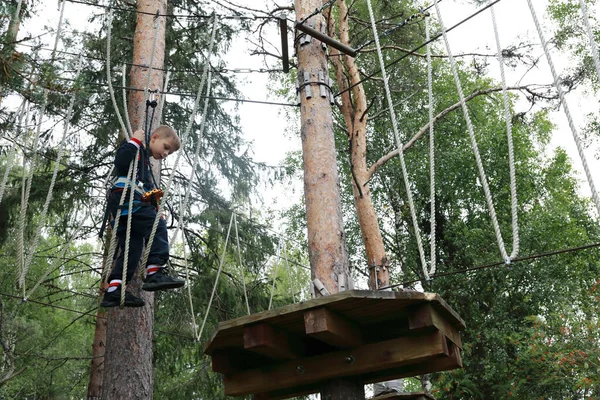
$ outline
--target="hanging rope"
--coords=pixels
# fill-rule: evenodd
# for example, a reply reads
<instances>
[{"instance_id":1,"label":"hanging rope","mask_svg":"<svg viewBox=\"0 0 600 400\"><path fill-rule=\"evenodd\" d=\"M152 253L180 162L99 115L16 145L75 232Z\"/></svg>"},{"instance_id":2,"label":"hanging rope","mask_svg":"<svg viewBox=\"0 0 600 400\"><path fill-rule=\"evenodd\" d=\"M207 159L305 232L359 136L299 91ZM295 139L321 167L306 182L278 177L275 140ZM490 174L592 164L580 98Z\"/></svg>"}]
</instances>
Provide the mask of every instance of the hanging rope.
<instances>
[{"instance_id":1,"label":"hanging rope","mask_svg":"<svg viewBox=\"0 0 600 400\"><path fill-rule=\"evenodd\" d=\"M133 136L133 132L131 124L129 117L128 109L127 92L126 87L127 89L126 74L126 64L122 64L122 90L123 104L125 120L127 125L128 132L130 137Z\"/></svg>"},{"instance_id":2,"label":"hanging rope","mask_svg":"<svg viewBox=\"0 0 600 400\"><path fill-rule=\"evenodd\" d=\"M582 17L588 38L590 42L590 45L595 66L598 77L600 80L600 59L597 46L592 28L589 20L587 11L587 7L584 0L579 0L582 14Z\"/></svg>"},{"instance_id":3,"label":"hanging rope","mask_svg":"<svg viewBox=\"0 0 600 400\"><path fill-rule=\"evenodd\" d=\"M424 18L425 22L426 40L427 44L426 49L427 68L429 113L430 154L430 224L430 261L429 276L435 275L436 269L436 264L437 260L436 253L436 202L435 195L436 191L435 176L435 148L434 125L434 109L435 107L433 93L432 63L431 56L431 47L429 43L430 39L429 26L429 18Z\"/></svg>"},{"instance_id":4,"label":"hanging rope","mask_svg":"<svg viewBox=\"0 0 600 400\"><path fill-rule=\"evenodd\" d=\"M112 8L109 7L107 17L107 35L106 60L107 82L109 92L115 113L121 128L121 136L123 136L125 140L127 140L132 137L133 133L129 127L129 131L123 121L123 119L120 113L118 105L115 98L114 90L112 85L111 70L110 62L111 58L111 50L110 46L111 42L112 22L113 14Z\"/></svg>"},{"instance_id":5,"label":"hanging rope","mask_svg":"<svg viewBox=\"0 0 600 400\"><path fill-rule=\"evenodd\" d=\"M235 229L236 241L237 248L238 258L240 269L240 275L243 287L244 294L247 310L248 315L252 314L251 313L250 309L245 281L244 266L241 255L240 243L239 238L237 220L236 213L232 211Z\"/></svg>"},{"instance_id":6,"label":"hanging rope","mask_svg":"<svg viewBox=\"0 0 600 400\"><path fill-rule=\"evenodd\" d=\"M163 113L166 96L167 95L162 95L164 96L160 96L159 103L159 108L157 113L158 115L157 122L158 120L159 125L161 125L163 120ZM161 93L168 93L168 86L170 78L171 71L167 71L165 77L165 79L163 89Z\"/></svg>"},{"instance_id":7,"label":"hanging rope","mask_svg":"<svg viewBox=\"0 0 600 400\"><path fill-rule=\"evenodd\" d=\"M579 155L590 187L593 199L597 209L598 215L600 215L600 199L596 190L593 179L584 152L582 144L567 103L564 92L562 88L560 80L555 68L547 43L544 37L542 29L533 6L531 0L527 0L531 13L535 25L541 42L551 71L557 91L571 130L573 138L576 144Z\"/></svg>"},{"instance_id":8,"label":"hanging rope","mask_svg":"<svg viewBox=\"0 0 600 400\"><path fill-rule=\"evenodd\" d=\"M25 290L24 282L28 267L25 262L27 257L23 255L24 249L24 241L25 219L31 190L31 186L36 163L35 152L31 160L29 173L28 176L23 183L25 184L25 191L22 198L20 217L20 224L19 243L21 251L19 257L23 262L21 266L21 273L18 279L19 286ZM43 98L39 113L39 119L32 148L37 149L43 121L48 101L48 89L44 89L43 94ZM56 51L61 33L62 24L64 15L65 3L64 1L61 5L61 9L58 23L56 31L56 35L50 61L51 65L54 62ZM24 168L22 173L26 173Z\"/></svg>"},{"instance_id":9,"label":"hanging rope","mask_svg":"<svg viewBox=\"0 0 600 400\"><path fill-rule=\"evenodd\" d=\"M278 273L279 262L281 261L281 239L280 237L278 244L276 252L276 258L274 274L273 278L271 291L269 303L268 310L270 310L272 306L272 302L274 295L276 280Z\"/></svg>"},{"instance_id":10,"label":"hanging rope","mask_svg":"<svg viewBox=\"0 0 600 400\"><path fill-rule=\"evenodd\" d=\"M6 167L2 181L0 185L0 204L1 204L8 179L17 151L16 141L13 141L7 155ZM26 100L22 103L22 107L19 107L17 114L15 118L16 122L16 135L19 135L23 117L27 113L28 115L29 104Z\"/></svg>"},{"instance_id":11,"label":"hanging rope","mask_svg":"<svg viewBox=\"0 0 600 400\"><path fill-rule=\"evenodd\" d=\"M510 259L506 251L496 214L491 194L475 136L473 126L466 103L464 94L458 73L458 69L450 47L444 24L439 7L438 0L434 0L435 9L437 14L452 70L453 75L467 127L479 174L480 179L484 192L493 227L501 255L505 262L509 263Z\"/></svg>"},{"instance_id":12,"label":"hanging rope","mask_svg":"<svg viewBox=\"0 0 600 400\"><path fill-rule=\"evenodd\" d=\"M64 124L62 136L58 148L58 152L54 167L53 173L44 205L43 206L37 231L30 247L23 269L24 273L21 281L25 295L25 289L24 278L29 268L34 254L36 250L44 227L49 206L53 196L53 192L61 162L65 150L67 139L67 135L72 117L76 97L74 92L71 97ZM80 55L76 70L76 76L79 77L82 66L82 58Z\"/></svg>"},{"instance_id":13,"label":"hanging rope","mask_svg":"<svg viewBox=\"0 0 600 400\"><path fill-rule=\"evenodd\" d=\"M184 256L184 264L187 284L186 285L187 290L190 309L192 320L192 327L195 339L198 340L197 335L198 326L196 320L191 289L191 283L189 271L188 259L187 255L185 229L184 221L182 211L179 214L179 225L181 229L182 244ZM183 202L181 194L179 196L179 204L181 211L183 208ZM171 241L173 243L176 238L175 236Z\"/></svg>"},{"instance_id":14,"label":"hanging rope","mask_svg":"<svg viewBox=\"0 0 600 400\"><path fill-rule=\"evenodd\" d=\"M419 253L423 272L426 280L430 279L425 258L420 231L417 220L408 173L406 168L404 156L403 152L401 151L402 147L398 130L398 126L392 100L384 61L378 35L372 7L371 0L367 0L367 4L368 8L378 56L383 80L385 89L386 97L391 118L393 130L399 152L399 157L408 201L409 205Z\"/></svg>"},{"instance_id":15,"label":"hanging rope","mask_svg":"<svg viewBox=\"0 0 600 400\"><path fill-rule=\"evenodd\" d=\"M233 225L234 213L232 213L223 250L222 256L221 257L219 266L212 291L202 324L199 333L196 334L196 339L199 341L202 335L214 297L216 290L218 282L223 266L224 262L232 225Z\"/></svg>"},{"instance_id":16,"label":"hanging rope","mask_svg":"<svg viewBox=\"0 0 600 400\"><path fill-rule=\"evenodd\" d=\"M161 199L157 213L147 245L143 256L141 265L145 266L147 262L158 225L159 221L161 217L170 192L171 185L174 179L183 151L177 153L172 171L165 188L163 196ZM193 124L193 120L197 111L199 100L197 95L197 100L194 105L194 106L184 137L188 138ZM200 143L203 133L209 99L208 95L205 99L204 108L198 141ZM214 38L216 29L216 21L214 18L213 23L213 30L211 34L211 40L209 46L211 50L214 42ZM209 68L208 77L207 90L210 90L210 81L211 73ZM208 65L204 66L208 69ZM198 149L199 144L197 144Z\"/></svg>"},{"instance_id":17,"label":"hanging rope","mask_svg":"<svg viewBox=\"0 0 600 400\"><path fill-rule=\"evenodd\" d=\"M506 123L508 147L510 182L511 202L512 228L513 243L512 244L512 251L509 257L509 261L513 259L518 255L519 249L518 206L515 171L514 152L512 130L512 118L510 109L504 65L504 58L502 54L502 50L495 13L495 7L491 6L491 0L487 0L490 7L497 49L497 55L502 81L502 88L504 108L504 115Z\"/></svg>"}]
</instances>

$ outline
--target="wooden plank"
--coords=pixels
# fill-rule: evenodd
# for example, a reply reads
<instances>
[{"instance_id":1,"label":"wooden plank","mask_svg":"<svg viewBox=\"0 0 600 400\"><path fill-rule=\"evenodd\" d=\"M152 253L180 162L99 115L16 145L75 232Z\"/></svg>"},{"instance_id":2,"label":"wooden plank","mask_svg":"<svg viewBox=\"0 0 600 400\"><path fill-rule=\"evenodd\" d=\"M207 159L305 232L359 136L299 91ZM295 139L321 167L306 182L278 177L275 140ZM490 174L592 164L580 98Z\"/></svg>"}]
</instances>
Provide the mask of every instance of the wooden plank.
<instances>
[{"instance_id":1,"label":"wooden plank","mask_svg":"<svg viewBox=\"0 0 600 400\"><path fill-rule=\"evenodd\" d=\"M405 337L378 343L368 344L352 350L342 350L317 356L285 362L275 365L224 375L225 395L237 396L255 393L260 393L305 386L310 384L322 382L332 379L355 376L366 373L384 370L410 364L423 363L430 359L449 354L445 336L438 331L417 337Z\"/></svg>"},{"instance_id":2,"label":"wooden plank","mask_svg":"<svg viewBox=\"0 0 600 400\"><path fill-rule=\"evenodd\" d=\"M344 349L357 347L363 344L363 340L362 335L358 327L352 322L332 312L325 307L304 311L304 319L306 334L311 336L336 348Z\"/></svg>"},{"instance_id":3,"label":"wooden plank","mask_svg":"<svg viewBox=\"0 0 600 400\"><path fill-rule=\"evenodd\" d=\"M444 318L440 314L433 306L432 304L424 303L418 306L410 307L408 313L409 329L417 331L423 331L436 329L444 333L445 336L457 346L462 349L462 344L459 331Z\"/></svg>"},{"instance_id":4,"label":"wooden plank","mask_svg":"<svg viewBox=\"0 0 600 400\"><path fill-rule=\"evenodd\" d=\"M435 398L429 394L424 392L413 392L411 393L395 393L389 394L373 397L369 400L435 400Z\"/></svg>"},{"instance_id":5,"label":"wooden plank","mask_svg":"<svg viewBox=\"0 0 600 400\"><path fill-rule=\"evenodd\" d=\"M272 358L279 359L293 359L301 357L305 354L304 344L300 340L277 328L264 323L251 325L244 328L244 349L250 351Z\"/></svg>"}]
</instances>

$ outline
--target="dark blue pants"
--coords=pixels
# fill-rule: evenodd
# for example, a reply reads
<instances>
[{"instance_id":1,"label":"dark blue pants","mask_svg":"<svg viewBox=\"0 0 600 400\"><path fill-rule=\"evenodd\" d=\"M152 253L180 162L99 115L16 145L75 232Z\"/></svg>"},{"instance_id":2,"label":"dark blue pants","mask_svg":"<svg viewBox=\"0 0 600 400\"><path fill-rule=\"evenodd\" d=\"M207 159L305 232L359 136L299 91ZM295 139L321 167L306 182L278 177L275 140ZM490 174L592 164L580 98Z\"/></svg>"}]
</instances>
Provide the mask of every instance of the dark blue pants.
<instances>
[{"instance_id":1,"label":"dark blue pants","mask_svg":"<svg viewBox=\"0 0 600 400\"><path fill-rule=\"evenodd\" d=\"M129 248L126 283L132 280L141 258L144 245L148 242L156 215L156 210L151 206L143 206L134 212L131 222L131 230L129 244ZM169 258L169 249L167 228L165 220L160 218L146 265L157 265L161 266L166 264ZM126 234L128 219L129 216L125 215L120 217L117 233L118 244L119 248L116 254L116 263L109 277L109 282L113 280L121 280L123 276L123 269L125 254Z\"/></svg>"}]
</instances>

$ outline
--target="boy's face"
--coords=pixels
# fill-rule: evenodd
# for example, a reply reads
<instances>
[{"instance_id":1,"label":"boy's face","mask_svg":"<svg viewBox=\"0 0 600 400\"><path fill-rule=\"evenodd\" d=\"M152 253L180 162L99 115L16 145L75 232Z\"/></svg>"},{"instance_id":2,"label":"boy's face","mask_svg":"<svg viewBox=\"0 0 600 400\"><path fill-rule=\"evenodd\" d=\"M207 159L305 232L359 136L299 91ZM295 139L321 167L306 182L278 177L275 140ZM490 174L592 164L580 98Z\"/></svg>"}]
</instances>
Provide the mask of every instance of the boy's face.
<instances>
[{"instance_id":1,"label":"boy's face","mask_svg":"<svg viewBox=\"0 0 600 400\"><path fill-rule=\"evenodd\" d=\"M149 148L150 152L153 157L158 160L162 160L175 151L176 145L174 137L161 137L157 134L153 134L150 141Z\"/></svg>"}]
</instances>

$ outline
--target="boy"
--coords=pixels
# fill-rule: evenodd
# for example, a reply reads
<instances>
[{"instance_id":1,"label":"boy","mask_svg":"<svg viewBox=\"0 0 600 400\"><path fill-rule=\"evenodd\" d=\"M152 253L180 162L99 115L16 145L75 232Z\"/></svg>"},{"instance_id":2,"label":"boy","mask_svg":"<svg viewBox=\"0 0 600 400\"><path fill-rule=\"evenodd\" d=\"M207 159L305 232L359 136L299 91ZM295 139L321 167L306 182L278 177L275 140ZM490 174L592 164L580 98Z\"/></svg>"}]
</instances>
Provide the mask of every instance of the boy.
<instances>
[{"instance_id":1,"label":"boy","mask_svg":"<svg viewBox=\"0 0 600 400\"><path fill-rule=\"evenodd\" d=\"M117 234L119 249L115 265L109 277L109 286L100 305L104 307L115 307L120 305L122 279L130 196L130 192L126 193L125 202L121 208L119 204L123 189L126 185L130 164L139 149L138 170L134 186L134 196L131 220L131 227L126 282L131 281L138 266L144 245L147 244L157 214L158 198L149 193L156 188L149 162L149 155L160 161L179 149L181 144L176 132L169 126L163 125L153 130L146 150L144 130L137 130L129 141L123 143L117 150L114 163L116 172L118 176L111 190L108 203L109 211L115 219L118 214L120 219ZM142 289L148 291L172 289L184 286L185 282L181 279L171 277L165 273L164 269L169 257L168 235L165 221L162 217L159 221L146 266L146 275ZM141 307L145 305L145 301L126 290L124 305L128 307Z\"/></svg>"}]
</instances>

